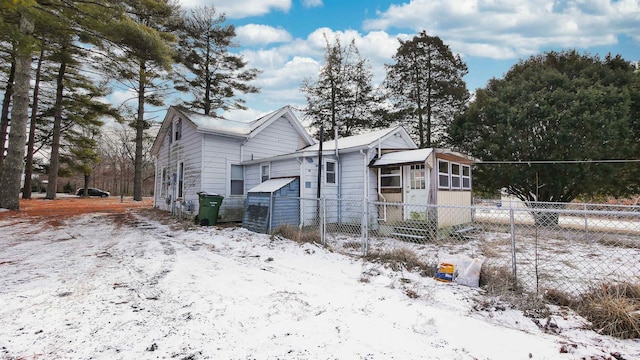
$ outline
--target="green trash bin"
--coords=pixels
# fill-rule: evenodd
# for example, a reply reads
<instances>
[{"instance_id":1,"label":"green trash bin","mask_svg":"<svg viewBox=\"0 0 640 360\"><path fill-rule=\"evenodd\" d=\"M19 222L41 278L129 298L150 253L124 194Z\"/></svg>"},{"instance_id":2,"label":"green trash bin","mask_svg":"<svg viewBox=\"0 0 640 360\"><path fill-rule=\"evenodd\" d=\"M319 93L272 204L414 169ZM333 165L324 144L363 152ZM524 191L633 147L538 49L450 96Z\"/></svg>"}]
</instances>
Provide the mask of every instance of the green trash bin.
<instances>
[{"instance_id":1,"label":"green trash bin","mask_svg":"<svg viewBox=\"0 0 640 360\"><path fill-rule=\"evenodd\" d=\"M222 195L209 193L205 192L198 192L199 198L199 209L198 216L199 224L202 226L216 225L217 223L219 210L224 197Z\"/></svg>"}]
</instances>

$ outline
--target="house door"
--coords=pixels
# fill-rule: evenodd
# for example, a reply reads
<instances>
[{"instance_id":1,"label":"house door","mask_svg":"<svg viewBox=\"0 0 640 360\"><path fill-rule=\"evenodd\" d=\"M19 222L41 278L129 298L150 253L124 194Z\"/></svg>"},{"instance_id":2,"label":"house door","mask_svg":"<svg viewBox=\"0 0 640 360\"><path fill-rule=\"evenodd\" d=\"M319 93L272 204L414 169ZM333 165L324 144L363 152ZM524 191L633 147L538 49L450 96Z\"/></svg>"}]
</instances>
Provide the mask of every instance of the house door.
<instances>
[{"instance_id":1,"label":"house door","mask_svg":"<svg viewBox=\"0 0 640 360\"><path fill-rule=\"evenodd\" d=\"M403 186L404 190L404 216L406 220L427 220L427 210L426 205L428 204L429 194L429 178L428 173L429 169L423 164L417 164L413 165L408 165L403 167L405 173Z\"/></svg>"}]
</instances>

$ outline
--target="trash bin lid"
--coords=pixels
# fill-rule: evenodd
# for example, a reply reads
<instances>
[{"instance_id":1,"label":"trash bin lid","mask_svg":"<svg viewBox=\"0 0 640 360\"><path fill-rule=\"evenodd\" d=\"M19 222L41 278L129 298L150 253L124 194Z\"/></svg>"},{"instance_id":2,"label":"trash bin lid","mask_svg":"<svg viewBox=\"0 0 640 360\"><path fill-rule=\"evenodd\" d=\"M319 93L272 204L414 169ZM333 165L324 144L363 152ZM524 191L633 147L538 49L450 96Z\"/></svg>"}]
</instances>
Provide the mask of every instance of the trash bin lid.
<instances>
[{"instance_id":1,"label":"trash bin lid","mask_svg":"<svg viewBox=\"0 0 640 360\"><path fill-rule=\"evenodd\" d=\"M220 194L216 193L209 192L203 191L201 191L197 193L198 195L205 196L221 196Z\"/></svg>"}]
</instances>

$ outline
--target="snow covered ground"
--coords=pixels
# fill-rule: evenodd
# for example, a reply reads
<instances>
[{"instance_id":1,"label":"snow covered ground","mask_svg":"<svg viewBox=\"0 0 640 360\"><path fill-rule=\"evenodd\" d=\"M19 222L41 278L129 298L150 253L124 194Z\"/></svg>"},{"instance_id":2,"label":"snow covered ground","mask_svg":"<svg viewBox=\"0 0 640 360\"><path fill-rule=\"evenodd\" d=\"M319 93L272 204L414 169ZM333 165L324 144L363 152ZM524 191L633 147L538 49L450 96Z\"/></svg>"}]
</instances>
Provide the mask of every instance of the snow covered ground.
<instances>
[{"instance_id":1,"label":"snow covered ground","mask_svg":"<svg viewBox=\"0 0 640 360\"><path fill-rule=\"evenodd\" d=\"M481 290L439 282L408 271L395 272L379 264L340 254L313 244L300 245L284 239L274 239L239 228L190 228L138 212L122 214L93 214L70 218L60 224L10 218L0 221L0 359L442 359L640 359L639 340L618 340L583 329L586 322L565 309L543 323L552 323L555 334L545 332L520 312L503 306L481 311L473 309L483 295Z\"/></svg>"}]
</instances>

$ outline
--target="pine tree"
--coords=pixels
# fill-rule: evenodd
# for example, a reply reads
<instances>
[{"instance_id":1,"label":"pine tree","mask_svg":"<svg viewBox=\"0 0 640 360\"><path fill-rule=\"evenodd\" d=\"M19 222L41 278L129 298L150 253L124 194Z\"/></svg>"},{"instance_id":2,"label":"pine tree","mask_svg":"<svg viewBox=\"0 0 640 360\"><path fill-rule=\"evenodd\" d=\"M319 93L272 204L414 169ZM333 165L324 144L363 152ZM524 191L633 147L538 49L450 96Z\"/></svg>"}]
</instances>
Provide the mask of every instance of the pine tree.
<instances>
[{"instance_id":1,"label":"pine tree","mask_svg":"<svg viewBox=\"0 0 640 360\"><path fill-rule=\"evenodd\" d=\"M301 89L307 100L307 105L304 111L305 115L312 119L312 127L328 129L326 138L332 139L337 129L339 137L354 135L364 129L373 127L371 114L376 106L373 94L372 73L367 60L362 58L353 40L346 46L342 45L340 38L337 35L333 44L325 36L326 44L324 63L317 80L305 79L302 84Z\"/></svg>"},{"instance_id":2,"label":"pine tree","mask_svg":"<svg viewBox=\"0 0 640 360\"><path fill-rule=\"evenodd\" d=\"M224 14L218 14L213 6L193 9L184 19L184 23L179 32L179 42L178 57L180 65L187 70L176 72L176 89L185 92L190 92L193 96L193 100L183 103L188 108L194 110L201 110L206 116L219 110L244 109L244 100L238 97L238 93L246 94L259 92L258 88L248 83L256 78L259 72L255 69L246 69L247 62L239 55L231 54L228 49L233 46L233 39L235 35L235 27L231 25L224 25L225 19Z\"/></svg>"},{"instance_id":3,"label":"pine tree","mask_svg":"<svg viewBox=\"0 0 640 360\"><path fill-rule=\"evenodd\" d=\"M136 144L133 200L142 201L143 146L144 147L145 130L149 128L149 120L145 116L145 105L161 106L165 97L171 89L168 84L169 80L168 76L173 59L174 51L172 47L175 40L173 32L178 22L178 6L169 0L124 0L127 16L121 20L118 25L103 28L109 38L117 47L104 47L105 55L102 59L105 71L124 88L135 92L137 99L134 118L131 124L136 130Z\"/></svg>"},{"instance_id":4,"label":"pine tree","mask_svg":"<svg viewBox=\"0 0 640 360\"><path fill-rule=\"evenodd\" d=\"M420 148L431 147L436 140L444 141L446 137L446 129L456 114L463 110L469 98L469 93L463 78L468 72L466 64L462 61L459 55L454 55L448 46L438 37L429 36L423 31L411 40L405 41L400 40L400 45L394 57L395 63L390 65L386 65L387 75L385 82L385 87L388 92L390 101L394 106L395 121L412 124L409 130L418 140Z\"/></svg>"}]
</instances>

